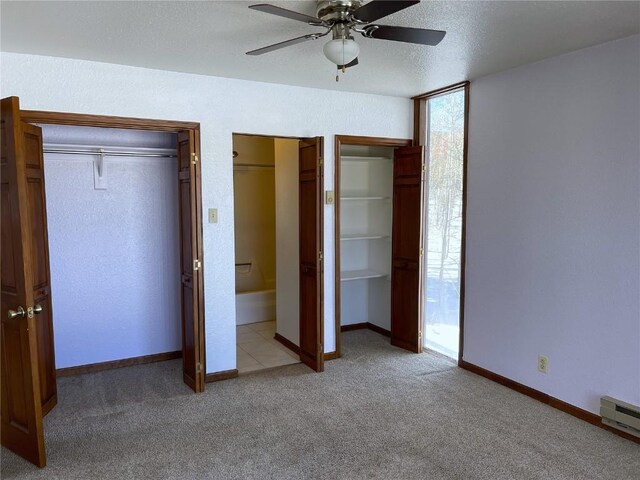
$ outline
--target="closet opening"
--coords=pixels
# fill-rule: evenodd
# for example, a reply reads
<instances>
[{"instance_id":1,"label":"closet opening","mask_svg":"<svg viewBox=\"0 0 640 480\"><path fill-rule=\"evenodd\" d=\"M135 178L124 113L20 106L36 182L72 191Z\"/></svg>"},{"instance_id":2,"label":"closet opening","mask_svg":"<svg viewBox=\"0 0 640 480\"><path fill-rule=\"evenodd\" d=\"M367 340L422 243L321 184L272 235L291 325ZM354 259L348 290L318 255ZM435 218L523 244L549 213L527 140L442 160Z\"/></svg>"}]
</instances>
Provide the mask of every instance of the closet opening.
<instances>
[{"instance_id":1,"label":"closet opening","mask_svg":"<svg viewBox=\"0 0 640 480\"><path fill-rule=\"evenodd\" d=\"M413 351L420 351L419 334L420 281L421 213L423 198L423 155L421 147L411 147L411 140L368 137L336 136L336 166L335 170L336 206L336 282L336 354L341 355L341 332L359 329L368 329L390 338L392 344Z\"/></svg>"},{"instance_id":2,"label":"closet opening","mask_svg":"<svg viewBox=\"0 0 640 480\"><path fill-rule=\"evenodd\" d=\"M233 133L233 146L236 315L236 355L237 369L240 374L302 362L317 371L323 371L322 323L323 319L322 292L322 190L322 138L305 139L241 134Z\"/></svg>"},{"instance_id":3,"label":"closet opening","mask_svg":"<svg viewBox=\"0 0 640 480\"><path fill-rule=\"evenodd\" d=\"M60 376L99 371L113 366L176 359L182 357L180 253L180 227L178 185L177 133L71 126L42 125L50 273L56 374ZM180 382L181 373L179 362L165 372Z\"/></svg>"},{"instance_id":4,"label":"closet opening","mask_svg":"<svg viewBox=\"0 0 640 480\"><path fill-rule=\"evenodd\" d=\"M38 466L46 465L43 418L58 402L57 375L85 373L182 357L181 365L175 364L176 389L182 388L179 378L196 392L204 391L205 371L203 315L202 236L198 123L21 110L18 97L2 98L2 305L9 314L2 319L2 351L12 353L2 358L2 444ZM129 399L143 392L146 378L131 378L136 372L119 370L129 381L124 387ZM95 394L87 382L77 382L85 399ZM114 390L109 398L122 400ZM104 401L104 395L86 401ZM121 391L122 382L113 387Z\"/></svg>"}]
</instances>

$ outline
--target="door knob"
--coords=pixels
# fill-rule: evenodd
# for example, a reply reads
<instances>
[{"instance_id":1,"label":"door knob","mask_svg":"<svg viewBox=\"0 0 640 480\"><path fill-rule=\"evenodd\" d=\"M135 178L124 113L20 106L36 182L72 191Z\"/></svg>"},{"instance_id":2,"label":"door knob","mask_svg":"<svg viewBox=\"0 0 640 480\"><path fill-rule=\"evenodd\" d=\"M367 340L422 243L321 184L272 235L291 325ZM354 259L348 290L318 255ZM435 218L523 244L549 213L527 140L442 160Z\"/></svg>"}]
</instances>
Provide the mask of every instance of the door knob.
<instances>
[{"instance_id":1,"label":"door knob","mask_svg":"<svg viewBox=\"0 0 640 480\"><path fill-rule=\"evenodd\" d=\"M22 306L18 306L17 310L8 310L8 318L10 319L14 319L20 317L24 317L26 312Z\"/></svg>"},{"instance_id":2,"label":"door knob","mask_svg":"<svg viewBox=\"0 0 640 480\"><path fill-rule=\"evenodd\" d=\"M36 314L38 314L42 312L43 311L43 307L39 304L36 304L33 308L33 312Z\"/></svg>"}]
</instances>

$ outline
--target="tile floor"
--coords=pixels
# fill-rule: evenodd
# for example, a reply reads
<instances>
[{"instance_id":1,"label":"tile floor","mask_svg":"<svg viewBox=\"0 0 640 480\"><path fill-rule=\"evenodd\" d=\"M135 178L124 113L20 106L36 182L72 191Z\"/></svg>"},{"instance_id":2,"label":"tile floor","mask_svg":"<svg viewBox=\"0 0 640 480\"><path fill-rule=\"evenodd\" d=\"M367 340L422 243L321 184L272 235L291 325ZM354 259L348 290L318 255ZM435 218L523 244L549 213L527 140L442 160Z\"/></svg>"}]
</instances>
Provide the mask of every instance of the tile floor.
<instances>
[{"instance_id":1,"label":"tile floor","mask_svg":"<svg viewBox=\"0 0 640 480\"><path fill-rule=\"evenodd\" d=\"M236 338L237 348L237 369L240 374L263 369L285 365L300 363L299 356L274 339L274 336L276 328L275 321L257 323L237 326Z\"/></svg>"}]
</instances>

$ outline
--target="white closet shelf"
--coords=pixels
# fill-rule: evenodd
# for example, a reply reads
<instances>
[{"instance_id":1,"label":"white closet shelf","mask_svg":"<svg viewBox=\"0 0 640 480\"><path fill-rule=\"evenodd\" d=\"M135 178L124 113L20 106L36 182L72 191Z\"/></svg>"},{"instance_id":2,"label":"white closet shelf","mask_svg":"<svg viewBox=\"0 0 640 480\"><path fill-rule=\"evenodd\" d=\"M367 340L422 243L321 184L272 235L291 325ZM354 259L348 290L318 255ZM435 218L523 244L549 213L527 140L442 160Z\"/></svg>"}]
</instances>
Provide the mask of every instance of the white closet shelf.
<instances>
[{"instance_id":1,"label":"white closet shelf","mask_svg":"<svg viewBox=\"0 0 640 480\"><path fill-rule=\"evenodd\" d=\"M393 159L389 157L373 156L369 156L349 155L341 155L340 158L343 161L361 162L364 161L390 161Z\"/></svg>"},{"instance_id":2,"label":"white closet shelf","mask_svg":"<svg viewBox=\"0 0 640 480\"><path fill-rule=\"evenodd\" d=\"M387 277L388 274L372 270L355 270L351 271L341 271L341 281L351 281L356 280Z\"/></svg>"},{"instance_id":3,"label":"white closet shelf","mask_svg":"<svg viewBox=\"0 0 640 480\"><path fill-rule=\"evenodd\" d=\"M353 194L349 193L340 196L340 200L347 201L358 201L381 200L388 200L391 198L388 196L382 196L362 194Z\"/></svg>"},{"instance_id":4,"label":"white closet shelf","mask_svg":"<svg viewBox=\"0 0 640 480\"><path fill-rule=\"evenodd\" d=\"M344 234L339 238L343 241L358 240L367 240L380 239L389 238L389 234L383 234L361 233L355 234Z\"/></svg>"}]
</instances>

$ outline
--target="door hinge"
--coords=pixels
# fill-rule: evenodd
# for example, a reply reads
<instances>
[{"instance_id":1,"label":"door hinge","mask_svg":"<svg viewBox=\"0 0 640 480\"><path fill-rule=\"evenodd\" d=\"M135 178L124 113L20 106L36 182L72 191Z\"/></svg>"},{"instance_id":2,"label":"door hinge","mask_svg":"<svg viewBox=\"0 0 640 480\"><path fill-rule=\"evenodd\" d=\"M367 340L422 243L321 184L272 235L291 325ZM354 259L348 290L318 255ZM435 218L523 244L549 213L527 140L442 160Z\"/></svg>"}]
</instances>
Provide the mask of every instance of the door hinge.
<instances>
[{"instance_id":1,"label":"door hinge","mask_svg":"<svg viewBox=\"0 0 640 480\"><path fill-rule=\"evenodd\" d=\"M422 257L424 254L424 248L421 247L420 250L419 255Z\"/></svg>"},{"instance_id":2,"label":"door hinge","mask_svg":"<svg viewBox=\"0 0 640 480\"><path fill-rule=\"evenodd\" d=\"M318 253L318 258L319 260L323 260L323 253L324 252L320 251Z\"/></svg>"},{"instance_id":3,"label":"door hinge","mask_svg":"<svg viewBox=\"0 0 640 480\"><path fill-rule=\"evenodd\" d=\"M319 343L318 348L319 353L322 354L323 354L324 350L323 348L323 344L321 343Z\"/></svg>"},{"instance_id":4,"label":"door hinge","mask_svg":"<svg viewBox=\"0 0 640 480\"><path fill-rule=\"evenodd\" d=\"M319 161L318 166L321 167L323 166L323 158L320 158Z\"/></svg>"},{"instance_id":5,"label":"door hinge","mask_svg":"<svg viewBox=\"0 0 640 480\"><path fill-rule=\"evenodd\" d=\"M201 267L202 264L201 264L200 260L196 259L193 262L193 269L194 271L198 271Z\"/></svg>"},{"instance_id":6,"label":"door hinge","mask_svg":"<svg viewBox=\"0 0 640 480\"><path fill-rule=\"evenodd\" d=\"M199 362L197 362L196 365L196 373L198 374L202 372L202 364Z\"/></svg>"},{"instance_id":7,"label":"door hinge","mask_svg":"<svg viewBox=\"0 0 640 480\"><path fill-rule=\"evenodd\" d=\"M422 172L425 172L426 170L426 164L427 163L423 162L421 168Z\"/></svg>"},{"instance_id":8,"label":"door hinge","mask_svg":"<svg viewBox=\"0 0 640 480\"><path fill-rule=\"evenodd\" d=\"M192 153L191 155L192 163L192 164L196 165L199 160L198 155L196 153Z\"/></svg>"}]
</instances>

